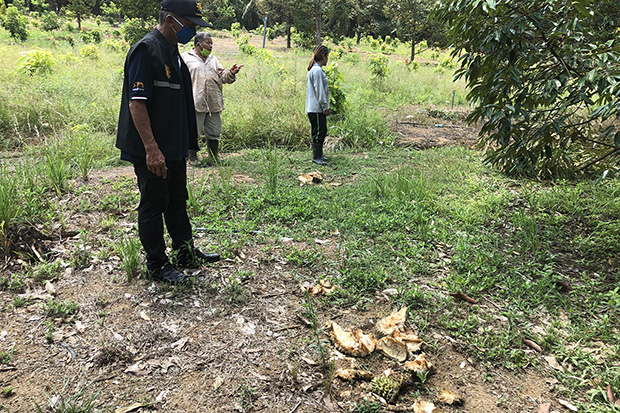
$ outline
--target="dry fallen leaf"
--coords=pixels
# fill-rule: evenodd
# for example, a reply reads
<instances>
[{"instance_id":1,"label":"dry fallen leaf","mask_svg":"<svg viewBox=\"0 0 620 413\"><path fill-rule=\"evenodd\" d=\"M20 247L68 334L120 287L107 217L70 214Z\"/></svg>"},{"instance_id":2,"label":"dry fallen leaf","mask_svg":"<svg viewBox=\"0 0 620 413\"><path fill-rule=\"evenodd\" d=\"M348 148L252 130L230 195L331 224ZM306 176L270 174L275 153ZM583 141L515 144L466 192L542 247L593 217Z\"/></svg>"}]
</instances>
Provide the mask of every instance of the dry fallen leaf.
<instances>
[{"instance_id":1,"label":"dry fallen leaf","mask_svg":"<svg viewBox=\"0 0 620 413\"><path fill-rule=\"evenodd\" d=\"M45 285L45 289L49 294L54 295L56 294L56 290L52 283L48 280L46 280Z\"/></svg>"},{"instance_id":2,"label":"dry fallen leaf","mask_svg":"<svg viewBox=\"0 0 620 413\"><path fill-rule=\"evenodd\" d=\"M560 404L570 410L573 411L577 412L578 410L574 405L567 401L560 399L558 399L559 404Z\"/></svg>"},{"instance_id":3,"label":"dry fallen leaf","mask_svg":"<svg viewBox=\"0 0 620 413\"><path fill-rule=\"evenodd\" d=\"M303 174L298 176L297 179L301 186L311 183L318 184L322 182L323 180L321 173L317 171L315 171L307 174Z\"/></svg>"},{"instance_id":4,"label":"dry fallen leaf","mask_svg":"<svg viewBox=\"0 0 620 413\"><path fill-rule=\"evenodd\" d=\"M441 411L440 409L436 407L433 403L425 401L418 399L413 406L413 411L416 413L440 413Z\"/></svg>"},{"instance_id":5,"label":"dry fallen leaf","mask_svg":"<svg viewBox=\"0 0 620 413\"><path fill-rule=\"evenodd\" d=\"M414 373L419 373L424 374L428 372L433 368L433 364L428 360L426 358L424 353L422 353L413 360L405 362L404 369L410 371Z\"/></svg>"},{"instance_id":6,"label":"dry fallen leaf","mask_svg":"<svg viewBox=\"0 0 620 413\"><path fill-rule=\"evenodd\" d=\"M213 385L213 389L216 390L222 385L224 381L222 378L223 377L218 376L214 381Z\"/></svg>"},{"instance_id":7,"label":"dry fallen leaf","mask_svg":"<svg viewBox=\"0 0 620 413\"><path fill-rule=\"evenodd\" d=\"M614 404L616 400L612 389L610 385L607 385L606 390L607 396L610 403Z\"/></svg>"},{"instance_id":8,"label":"dry fallen leaf","mask_svg":"<svg viewBox=\"0 0 620 413\"><path fill-rule=\"evenodd\" d=\"M126 373L130 373L134 374L138 376L142 376L146 375L150 373L150 367L143 364L143 363L139 362L126 368L124 372Z\"/></svg>"},{"instance_id":9,"label":"dry fallen leaf","mask_svg":"<svg viewBox=\"0 0 620 413\"><path fill-rule=\"evenodd\" d=\"M182 349L189 339L188 337L184 337L175 342L171 344L171 348L177 348Z\"/></svg>"},{"instance_id":10,"label":"dry fallen leaf","mask_svg":"<svg viewBox=\"0 0 620 413\"><path fill-rule=\"evenodd\" d=\"M540 353L542 353L542 350L540 346L533 341L525 337L522 337L522 342L531 348L535 350Z\"/></svg>"},{"instance_id":11,"label":"dry fallen leaf","mask_svg":"<svg viewBox=\"0 0 620 413\"><path fill-rule=\"evenodd\" d=\"M335 374L335 376L344 380L370 380L374 377L371 372L355 369L339 369Z\"/></svg>"},{"instance_id":12,"label":"dry fallen leaf","mask_svg":"<svg viewBox=\"0 0 620 413\"><path fill-rule=\"evenodd\" d=\"M476 304L479 302L478 301L464 294L459 292L460 293L452 293L448 294L456 298L467 302L471 304Z\"/></svg>"},{"instance_id":13,"label":"dry fallen leaf","mask_svg":"<svg viewBox=\"0 0 620 413\"><path fill-rule=\"evenodd\" d=\"M462 400L460 396L454 393L447 389L443 389L437 399L439 402L444 403L450 405L461 403Z\"/></svg>"},{"instance_id":14,"label":"dry fallen leaf","mask_svg":"<svg viewBox=\"0 0 620 413\"><path fill-rule=\"evenodd\" d=\"M397 340L390 336L386 336L379 340L376 345L376 349L381 351L388 357L401 362L406 361L408 353L406 344L401 341Z\"/></svg>"},{"instance_id":15,"label":"dry fallen leaf","mask_svg":"<svg viewBox=\"0 0 620 413\"><path fill-rule=\"evenodd\" d=\"M334 321L327 324L331 329L331 335L337 347L344 353L354 356L366 356L374 351L376 344L376 340L373 334L366 335L360 330L353 332L346 331Z\"/></svg>"},{"instance_id":16,"label":"dry fallen leaf","mask_svg":"<svg viewBox=\"0 0 620 413\"><path fill-rule=\"evenodd\" d=\"M404 324L406 320L407 314L407 307L403 307L400 311L394 312L389 316L382 319L377 322L377 329L382 333L386 335L391 335L395 331L404 328Z\"/></svg>"},{"instance_id":17,"label":"dry fallen leaf","mask_svg":"<svg viewBox=\"0 0 620 413\"><path fill-rule=\"evenodd\" d=\"M539 409L538 413L550 413L551 403L542 403L539 407Z\"/></svg>"},{"instance_id":18,"label":"dry fallen leaf","mask_svg":"<svg viewBox=\"0 0 620 413\"><path fill-rule=\"evenodd\" d=\"M143 407L147 407L147 404L143 403L135 403L127 407L121 408L117 408L114 413L128 413L133 411L137 411L139 409Z\"/></svg>"},{"instance_id":19,"label":"dry fallen leaf","mask_svg":"<svg viewBox=\"0 0 620 413\"><path fill-rule=\"evenodd\" d=\"M151 319L145 311L141 311L140 313L140 317L144 320L146 321L150 321Z\"/></svg>"},{"instance_id":20,"label":"dry fallen leaf","mask_svg":"<svg viewBox=\"0 0 620 413\"><path fill-rule=\"evenodd\" d=\"M548 356L544 357L547 362L552 368L557 370L560 371L564 371L563 367L559 364L555 358L556 357L551 356Z\"/></svg>"}]
</instances>

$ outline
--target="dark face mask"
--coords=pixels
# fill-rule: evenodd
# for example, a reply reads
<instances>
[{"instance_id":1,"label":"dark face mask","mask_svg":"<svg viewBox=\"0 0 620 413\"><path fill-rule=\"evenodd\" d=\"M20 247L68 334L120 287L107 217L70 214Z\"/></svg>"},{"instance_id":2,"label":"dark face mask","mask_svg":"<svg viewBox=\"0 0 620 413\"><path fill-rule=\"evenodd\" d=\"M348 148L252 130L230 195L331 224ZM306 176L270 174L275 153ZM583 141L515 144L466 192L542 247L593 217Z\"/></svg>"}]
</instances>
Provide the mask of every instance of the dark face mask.
<instances>
[{"instance_id":1,"label":"dark face mask","mask_svg":"<svg viewBox=\"0 0 620 413\"><path fill-rule=\"evenodd\" d=\"M192 29L183 25L182 23L173 16L172 16L175 21L182 27L178 32L172 28L175 33L179 42L183 44L187 43L194 37L196 33L196 29L194 28Z\"/></svg>"}]
</instances>

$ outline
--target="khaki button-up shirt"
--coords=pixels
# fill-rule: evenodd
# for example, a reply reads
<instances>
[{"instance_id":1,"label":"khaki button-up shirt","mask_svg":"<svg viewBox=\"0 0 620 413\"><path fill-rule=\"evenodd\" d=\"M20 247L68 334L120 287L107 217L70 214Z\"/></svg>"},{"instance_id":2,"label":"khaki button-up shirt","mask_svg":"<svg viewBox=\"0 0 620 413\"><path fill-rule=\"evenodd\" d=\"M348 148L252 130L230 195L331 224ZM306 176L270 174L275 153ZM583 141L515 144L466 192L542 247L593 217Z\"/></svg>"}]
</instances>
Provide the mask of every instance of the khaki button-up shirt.
<instances>
[{"instance_id":1,"label":"khaki button-up shirt","mask_svg":"<svg viewBox=\"0 0 620 413\"><path fill-rule=\"evenodd\" d=\"M182 53L182 56L191 74L195 110L199 112L216 113L224 110L224 104L222 86L225 83L229 84L235 82L237 76L229 71L231 70L224 69L216 57L212 54L207 57L205 61L192 50Z\"/></svg>"}]
</instances>

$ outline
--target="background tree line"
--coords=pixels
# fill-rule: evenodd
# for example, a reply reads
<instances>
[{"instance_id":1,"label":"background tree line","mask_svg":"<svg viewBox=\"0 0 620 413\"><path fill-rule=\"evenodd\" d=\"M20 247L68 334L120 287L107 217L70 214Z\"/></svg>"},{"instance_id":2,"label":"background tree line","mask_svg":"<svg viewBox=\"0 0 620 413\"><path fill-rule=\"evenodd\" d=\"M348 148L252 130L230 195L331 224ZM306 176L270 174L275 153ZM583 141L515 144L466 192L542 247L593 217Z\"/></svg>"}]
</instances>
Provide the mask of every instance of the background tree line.
<instances>
[{"instance_id":1,"label":"background tree line","mask_svg":"<svg viewBox=\"0 0 620 413\"><path fill-rule=\"evenodd\" d=\"M233 23L240 23L244 29L253 30L262 26L266 16L270 37L283 36L287 37L287 47L291 47L293 36L297 46L311 48L327 37L337 42L345 38L356 38L358 43L362 35L376 38L398 38L403 42L412 44L410 61L415 60L415 45L424 39L429 46L447 46L446 29L442 24L429 19L430 12L437 4L437 0L389 0L384 3L368 0L202 0L203 16L218 29L230 29ZM0 0L1 7L14 6L23 14L32 13L67 12L76 19L80 29L82 19L92 16L102 16L112 24L129 19L140 19L146 29L157 16L161 0Z\"/></svg>"}]
</instances>

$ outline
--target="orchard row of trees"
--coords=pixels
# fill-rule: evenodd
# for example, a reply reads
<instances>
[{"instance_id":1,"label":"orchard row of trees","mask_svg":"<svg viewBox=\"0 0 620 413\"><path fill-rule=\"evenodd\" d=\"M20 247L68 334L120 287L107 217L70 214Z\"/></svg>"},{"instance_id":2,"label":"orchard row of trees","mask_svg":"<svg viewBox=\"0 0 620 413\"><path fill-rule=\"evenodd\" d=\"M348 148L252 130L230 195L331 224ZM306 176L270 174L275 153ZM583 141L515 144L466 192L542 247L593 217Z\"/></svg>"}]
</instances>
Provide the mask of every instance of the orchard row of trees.
<instances>
[{"instance_id":1,"label":"orchard row of trees","mask_svg":"<svg viewBox=\"0 0 620 413\"><path fill-rule=\"evenodd\" d=\"M291 47L292 32L296 33L295 40L299 46L309 48L321 42L325 35L336 41L346 37L355 37L359 43L362 36L398 38L402 41L411 44L411 61L415 60L415 45L424 39L429 46L447 46L444 26L428 17L438 0L387 0L381 3L374 0L201 0L204 17L218 29L230 29L232 24L238 22L246 29L252 30L262 26L265 17L272 36L287 36L287 46ZM68 12L76 19L80 29L83 19L93 15L102 16L112 24L120 23L124 19L140 19L146 24L156 18L161 0L0 0L0 8L13 5L23 14L33 13Z\"/></svg>"}]
</instances>

